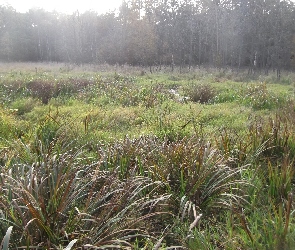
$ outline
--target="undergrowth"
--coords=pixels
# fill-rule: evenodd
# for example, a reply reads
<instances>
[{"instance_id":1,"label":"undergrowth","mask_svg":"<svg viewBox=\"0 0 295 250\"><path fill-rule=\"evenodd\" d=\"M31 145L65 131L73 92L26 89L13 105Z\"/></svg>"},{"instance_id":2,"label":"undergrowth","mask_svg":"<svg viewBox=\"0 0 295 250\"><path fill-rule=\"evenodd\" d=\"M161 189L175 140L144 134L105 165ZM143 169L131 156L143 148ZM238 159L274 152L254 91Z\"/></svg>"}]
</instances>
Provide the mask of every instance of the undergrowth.
<instances>
[{"instance_id":1,"label":"undergrowth","mask_svg":"<svg viewBox=\"0 0 295 250\"><path fill-rule=\"evenodd\" d=\"M146 75L121 72L102 74L86 72L80 75L68 70L53 76L45 72L37 73L8 73L0 78L1 103L0 132L0 229L1 249L95 249L291 249L295 248L294 197L295 118L294 89L288 75L288 82L270 82L271 78L240 82L235 82L236 74L217 73L206 78L206 74L197 71L192 74L158 75Z\"/></svg>"}]
</instances>

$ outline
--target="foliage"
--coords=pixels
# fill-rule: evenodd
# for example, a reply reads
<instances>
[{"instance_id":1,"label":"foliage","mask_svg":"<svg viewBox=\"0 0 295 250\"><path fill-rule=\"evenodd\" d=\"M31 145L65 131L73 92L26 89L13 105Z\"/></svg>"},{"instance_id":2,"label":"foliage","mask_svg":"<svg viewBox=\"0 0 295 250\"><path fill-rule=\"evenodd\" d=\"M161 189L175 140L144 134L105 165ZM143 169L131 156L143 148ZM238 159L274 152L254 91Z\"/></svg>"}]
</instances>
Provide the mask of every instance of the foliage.
<instances>
[{"instance_id":1,"label":"foliage","mask_svg":"<svg viewBox=\"0 0 295 250\"><path fill-rule=\"evenodd\" d=\"M201 84L194 84L184 89L184 95L189 97L190 100L194 102L198 102L202 104L205 104L211 102L215 95L215 89L209 84L199 83Z\"/></svg>"},{"instance_id":2,"label":"foliage","mask_svg":"<svg viewBox=\"0 0 295 250\"><path fill-rule=\"evenodd\" d=\"M75 244L83 245L88 244L98 247L110 245L129 245L133 238L152 238L148 220L152 217L156 217L164 213L157 210L169 196L163 194L159 195L157 190L162 184L158 181L153 182L147 177L130 176L126 179L119 180L120 173L119 169L109 170L100 170L100 163L91 162L81 155L82 151L78 149L70 149L70 145L63 144L63 152L56 151L56 141L51 143L50 148L43 152L41 143L38 160L29 166L26 162L13 165L10 169L1 173L1 230L8 225L14 225L14 232L10 241L13 246L29 246L37 244L41 247L58 247L67 245L74 237L79 241Z\"/></svg>"},{"instance_id":3,"label":"foliage","mask_svg":"<svg viewBox=\"0 0 295 250\"><path fill-rule=\"evenodd\" d=\"M40 105L37 99L34 99L30 97L26 98L23 98L17 99L13 102L11 104L11 108L19 115L23 115L32 111L36 106Z\"/></svg>"},{"instance_id":4,"label":"foliage","mask_svg":"<svg viewBox=\"0 0 295 250\"><path fill-rule=\"evenodd\" d=\"M249 105L254 109L269 109L278 108L279 106L283 106L284 103L286 98L283 96L279 96L276 94L269 91L267 87L266 83L260 83L258 84L250 84L247 88L244 98L244 102Z\"/></svg>"},{"instance_id":5,"label":"foliage","mask_svg":"<svg viewBox=\"0 0 295 250\"><path fill-rule=\"evenodd\" d=\"M42 80L37 80L31 81L27 83L26 88L29 92L32 97L37 98L41 100L43 104L47 104L52 97L56 97L60 95L70 95L75 94L92 84L93 84L91 80L83 79L76 80L76 79L71 78L67 80L61 80L53 82L46 81Z\"/></svg>"},{"instance_id":6,"label":"foliage","mask_svg":"<svg viewBox=\"0 0 295 250\"><path fill-rule=\"evenodd\" d=\"M66 67L35 72L17 71L2 73L0 80L1 99L0 188L0 237L11 249L34 247L38 249L112 248L131 249L264 249L294 249L294 184L295 130L294 85L283 82L238 82L232 81L238 74L213 70L167 75L162 72L141 75L137 68L99 66L110 71L97 73L97 66ZM184 97L189 96L189 92L206 96L204 104ZM53 92L41 93L47 86Z\"/></svg>"},{"instance_id":7,"label":"foliage","mask_svg":"<svg viewBox=\"0 0 295 250\"><path fill-rule=\"evenodd\" d=\"M17 112L14 110L8 110L10 111L0 109L0 141L7 140L14 138L15 138L17 130L17 125L14 119L13 118L13 113Z\"/></svg>"}]
</instances>

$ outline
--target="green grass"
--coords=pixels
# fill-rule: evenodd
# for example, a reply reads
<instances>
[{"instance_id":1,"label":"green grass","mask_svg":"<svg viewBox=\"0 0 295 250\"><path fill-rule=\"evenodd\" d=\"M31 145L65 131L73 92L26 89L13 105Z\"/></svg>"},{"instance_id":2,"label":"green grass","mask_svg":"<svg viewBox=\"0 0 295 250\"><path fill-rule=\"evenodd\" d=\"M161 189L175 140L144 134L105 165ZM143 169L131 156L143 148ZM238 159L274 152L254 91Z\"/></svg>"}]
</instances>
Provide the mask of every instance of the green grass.
<instances>
[{"instance_id":1,"label":"green grass","mask_svg":"<svg viewBox=\"0 0 295 250\"><path fill-rule=\"evenodd\" d=\"M249 76L243 72L196 69L182 74L162 72L150 75L146 69L126 66L92 65L81 66L54 64L0 64L0 238L5 249L27 248L39 245L36 249L76 249L80 248L163 249L183 248L188 249L293 249L295 229L294 211L295 103L295 75L285 71L280 82L271 76Z\"/></svg>"}]
</instances>

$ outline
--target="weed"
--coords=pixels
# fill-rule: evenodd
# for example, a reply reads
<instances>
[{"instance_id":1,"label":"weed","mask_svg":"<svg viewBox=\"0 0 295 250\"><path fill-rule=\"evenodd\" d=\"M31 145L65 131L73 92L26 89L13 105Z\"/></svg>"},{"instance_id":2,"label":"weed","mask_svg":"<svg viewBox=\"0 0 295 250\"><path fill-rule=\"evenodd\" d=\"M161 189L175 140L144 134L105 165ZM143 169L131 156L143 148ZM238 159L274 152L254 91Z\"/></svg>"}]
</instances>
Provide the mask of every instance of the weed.
<instances>
[{"instance_id":1,"label":"weed","mask_svg":"<svg viewBox=\"0 0 295 250\"><path fill-rule=\"evenodd\" d=\"M150 229L148 219L165 213L159 211L161 203L166 201L169 197L162 194L157 196L157 190L162 185L159 181L154 182L147 177L138 177L131 175L128 179L119 180L118 169L111 171L102 171L96 167L100 165L84 158L81 150L77 149L65 150L65 146L60 154L55 148L57 141L51 143L48 150L40 144L38 161L31 165L25 164L18 164L13 166L10 171L1 173L2 198L1 205L1 225L11 224L15 226L14 230L16 234L12 235L11 244L15 246L29 246L37 244L44 247L52 247L68 245L73 238L78 239L81 246L87 244L96 247L106 247L110 245L130 245L133 239L146 238L151 238ZM140 229L144 224L146 229Z\"/></svg>"},{"instance_id":2,"label":"weed","mask_svg":"<svg viewBox=\"0 0 295 250\"><path fill-rule=\"evenodd\" d=\"M257 110L262 109L272 109L277 108L281 106L285 103L285 97L277 95L269 91L265 82L264 83L256 84L250 84L247 88L244 98L244 100L245 104L250 105L253 109Z\"/></svg>"},{"instance_id":3,"label":"weed","mask_svg":"<svg viewBox=\"0 0 295 250\"><path fill-rule=\"evenodd\" d=\"M0 189L0 239L10 237L10 248L29 248L35 246L40 249L87 248L182 249L293 249L295 230L293 217L294 209L294 184L295 130L294 88L290 82L293 76L289 75L274 82L270 76L247 75L242 72L220 71L215 69L197 70L172 76L161 72L140 76L143 69L126 66L94 65L79 66L69 65L46 68L44 64L27 64L32 70L17 70L10 65L11 70L1 73L0 82L0 162L1 166ZM190 97L186 102L182 97Z\"/></svg>"},{"instance_id":4,"label":"weed","mask_svg":"<svg viewBox=\"0 0 295 250\"><path fill-rule=\"evenodd\" d=\"M32 111L36 106L40 105L40 104L37 99L34 99L30 97L26 98L24 98L18 99L11 103L11 108L15 110L18 115L24 115L24 114Z\"/></svg>"},{"instance_id":5,"label":"weed","mask_svg":"<svg viewBox=\"0 0 295 250\"><path fill-rule=\"evenodd\" d=\"M215 97L216 93L214 88L209 84L206 84L203 83L199 84L194 84L190 86L190 85L185 88L184 91L185 96L188 96L190 100L194 102L198 102L202 104L209 103Z\"/></svg>"}]
</instances>

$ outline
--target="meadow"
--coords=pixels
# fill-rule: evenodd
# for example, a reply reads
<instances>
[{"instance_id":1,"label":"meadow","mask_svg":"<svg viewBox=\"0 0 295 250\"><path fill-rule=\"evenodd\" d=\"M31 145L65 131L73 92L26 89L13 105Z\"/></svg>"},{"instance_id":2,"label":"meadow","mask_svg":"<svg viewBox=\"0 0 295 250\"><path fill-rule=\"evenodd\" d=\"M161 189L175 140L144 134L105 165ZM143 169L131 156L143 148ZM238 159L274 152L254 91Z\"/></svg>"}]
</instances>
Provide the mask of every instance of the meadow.
<instances>
[{"instance_id":1,"label":"meadow","mask_svg":"<svg viewBox=\"0 0 295 250\"><path fill-rule=\"evenodd\" d=\"M199 68L179 71L166 68L151 73L149 69L128 66L90 65L13 63L0 65L0 240L2 249L220 249L295 249L294 191L295 123L295 73L283 72L279 81L271 71L268 76L260 72L249 75L246 70Z\"/></svg>"}]
</instances>

